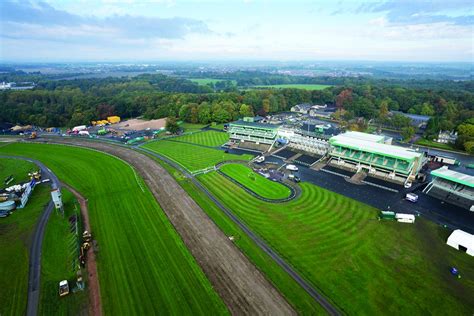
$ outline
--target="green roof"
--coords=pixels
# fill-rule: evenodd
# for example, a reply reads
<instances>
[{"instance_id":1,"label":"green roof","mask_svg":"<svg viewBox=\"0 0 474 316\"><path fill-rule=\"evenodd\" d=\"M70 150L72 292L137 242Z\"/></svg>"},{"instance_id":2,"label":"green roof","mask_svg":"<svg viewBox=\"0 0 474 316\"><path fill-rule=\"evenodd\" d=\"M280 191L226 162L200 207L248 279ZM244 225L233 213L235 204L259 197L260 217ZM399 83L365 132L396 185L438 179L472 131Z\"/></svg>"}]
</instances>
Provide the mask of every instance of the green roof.
<instances>
[{"instance_id":1,"label":"green roof","mask_svg":"<svg viewBox=\"0 0 474 316\"><path fill-rule=\"evenodd\" d=\"M430 175L441 178L457 183L465 185L470 187L474 187L474 176L458 172L451 170L449 170L447 166L445 166L438 169L432 171Z\"/></svg>"},{"instance_id":2,"label":"green roof","mask_svg":"<svg viewBox=\"0 0 474 316\"><path fill-rule=\"evenodd\" d=\"M253 128L257 128L273 130L277 129L279 127L278 125L262 123L255 122L251 122L240 120L237 121L229 123L229 127L234 126L232 125L247 127Z\"/></svg>"}]
</instances>

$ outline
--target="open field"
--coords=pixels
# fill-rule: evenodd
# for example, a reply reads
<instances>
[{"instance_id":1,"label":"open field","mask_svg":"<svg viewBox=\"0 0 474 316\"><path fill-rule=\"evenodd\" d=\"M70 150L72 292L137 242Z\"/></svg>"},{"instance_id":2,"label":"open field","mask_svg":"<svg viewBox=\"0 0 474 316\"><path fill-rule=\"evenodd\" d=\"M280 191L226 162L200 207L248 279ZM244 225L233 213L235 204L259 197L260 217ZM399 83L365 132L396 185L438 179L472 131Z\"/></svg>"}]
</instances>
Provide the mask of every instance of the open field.
<instances>
[{"instance_id":1,"label":"open field","mask_svg":"<svg viewBox=\"0 0 474 316\"><path fill-rule=\"evenodd\" d=\"M250 155L237 155L225 153L224 151L216 149L176 142L163 140L164 141L158 141L146 143L143 147L163 155L176 162L189 171L195 171L211 167L222 161L233 160L237 159L240 160L249 160L253 157Z\"/></svg>"},{"instance_id":2,"label":"open field","mask_svg":"<svg viewBox=\"0 0 474 316\"><path fill-rule=\"evenodd\" d=\"M376 220L377 211L366 205L310 184L302 183L302 195L296 200L279 204L266 203L253 197L218 173L213 172L199 176L200 180L226 205L254 231L264 239L301 273L341 309L350 314L403 314L442 313L449 310L453 314L470 314L474 308L472 297L474 290L474 266L472 257L446 246L445 241L449 232L422 218L412 225ZM462 279L454 278L448 270L453 265L461 271Z\"/></svg>"},{"instance_id":3,"label":"open field","mask_svg":"<svg viewBox=\"0 0 474 316\"><path fill-rule=\"evenodd\" d=\"M171 139L175 141L186 142L207 146L212 147L217 147L222 145L228 141L229 137L227 133L220 132L209 130L208 131L198 132L177 137Z\"/></svg>"},{"instance_id":4,"label":"open field","mask_svg":"<svg viewBox=\"0 0 474 316\"><path fill-rule=\"evenodd\" d=\"M218 82L225 81L227 81L223 79L205 78L193 78L188 80L196 83L200 85L214 84ZM236 81L234 80L230 80L235 84L236 84Z\"/></svg>"},{"instance_id":5,"label":"open field","mask_svg":"<svg viewBox=\"0 0 474 316\"><path fill-rule=\"evenodd\" d=\"M69 217L75 215L80 216L79 208L76 204L76 201L71 193L63 188L61 190L64 207L64 216L54 210L48 221L45 231L41 262L42 267L41 272L41 291L39 309L39 315L76 315L87 312L88 308L88 286L83 292L72 293L65 297L58 299L58 285L59 281L66 279L70 281L70 291L75 286L76 274L78 264L77 260L78 256L79 238L82 233L80 223L78 227L79 236L76 236L75 231L71 232ZM87 285L87 271L83 270L83 277Z\"/></svg>"},{"instance_id":6,"label":"open field","mask_svg":"<svg viewBox=\"0 0 474 316\"><path fill-rule=\"evenodd\" d=\"M294 89L315 90L322 90L332 86L330 85L310 84L278 84L276 85L265 85L253 86L256 88L269 88L282 89L289 88Z\"/></svg>"},{"instance_id":7,"label":"open field","mask_svg":"<svg viewBox=\"0 0 474 316\"><path fill-rule=\"evenodd\" d=\"M265 198L270 199L283 199L289 197L291 193L290 189L283 185L277 182L272 181L256 173L248 167L241 164L226 164L221 167L220 171L229 176L258 195Z\"/></svg>"},{"instance_id":8,"label":"open field","mask_svg":"<svg viewBox=\"0 0 474 316\"><path fill-rule=\"evenodd\" d=\"M33 163L27 161L14 159L1 158L0 161L0 188L6 187L4 180L11 175L15 178L8 186L15 184L23 183L29 180L28 173L32 171L37 171L39 168Z\"/></svg>"},{"instance_id":9,"label":"open field","mask_svg":"<svg viewBox=\"0 0 474 316\"><path fill-rule=\"evenodd\" d=\"M109 128L115 129L134 130L143 130L148 128L153 129L159 129L165 127L166 119L162 118L162 119L147 120L141 119L132 119L126 120L116 124L109 125Z\"/></svg>"},{"instance_id":10,"label":"open field","mask_svg":"<svg viewBox=\"0 0 474 316\"><path fill-rule=\"evenodd\" d=\"M196 124L184 122L183 122L179 124L180 128L184 130L186 132L191 132L198 131L207 126L206 124Z\"/></svg>"},{"instance_id":11,"label":"open field","mask_svg":"<svg viewBox=\"0 0 474 316\"><path fill-rule=\"evenodd\" d=\"M25 315L27 304L29 260L29 248L37 221L50 198L50 193L49 186L43 185L38 185L33 192L28 203L24 209L14 211L8 218L0 218L0 265L1 269L0 278L0 315ZM5 159L1 159L4 164Z\"/></svg>"},{"instance_id":12,"label":"open field","mask_svg":"<svg viewBox=\"0 0 474 316\"><path fill-rule=\"evenodd\" d=\"M163 161L153 158L168 171L179 184L207 214L226 236L234 236L234 243L249 259L271 282L284 296L297 312L302 315L321 315L325 313L321 306L298 284L292 279L290 275L286 272L269 256L264 252L243 232L239 226L220 210L218 206L187 177L179 171Z\"/></svg>"},{"instance_id":13,"label":"open field","mask_svg":"<svg viewBox=\"0 0 474 316\"><path fill-rule=\"evenodd\" d=\"M98 242L99 250L97 254L98 268L103 310L107 314L125 315L138 314L212 314L227 313L226 308L197 264L148 189L131 168L119 159L94 151L69 146L15 143L1 148L1 152L33 157L45 163L61 179L72 186L88 198L88 203L93 236Z\"/></svg>"}]
</instances>

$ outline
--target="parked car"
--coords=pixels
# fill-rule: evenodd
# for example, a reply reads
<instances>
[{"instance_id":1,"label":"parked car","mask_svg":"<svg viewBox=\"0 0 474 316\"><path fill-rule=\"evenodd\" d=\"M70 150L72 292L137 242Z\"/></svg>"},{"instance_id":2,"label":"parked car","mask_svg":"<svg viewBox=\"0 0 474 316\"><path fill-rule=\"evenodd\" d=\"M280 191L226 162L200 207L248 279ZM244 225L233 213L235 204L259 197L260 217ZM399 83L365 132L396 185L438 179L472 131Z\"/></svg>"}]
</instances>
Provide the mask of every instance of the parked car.
<instances>
[{"instance_id":1,"label":"parked car","mask_svg":"<svg viewBox=\"0 0 474 316\"><path fill-rule=\"evenodd\" d=\"M292 164L288 164L286 167L287 170L294 171L298 171L298 167L297 166Z\"/></svg>"}]
</instances>

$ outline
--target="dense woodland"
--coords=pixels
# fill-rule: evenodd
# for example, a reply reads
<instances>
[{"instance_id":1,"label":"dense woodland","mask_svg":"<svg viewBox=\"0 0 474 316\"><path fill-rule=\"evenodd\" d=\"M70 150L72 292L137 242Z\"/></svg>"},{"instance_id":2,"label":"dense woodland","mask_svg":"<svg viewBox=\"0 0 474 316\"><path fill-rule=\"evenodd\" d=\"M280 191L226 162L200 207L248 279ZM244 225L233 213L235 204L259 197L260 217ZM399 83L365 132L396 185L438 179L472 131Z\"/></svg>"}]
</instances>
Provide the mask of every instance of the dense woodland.
<instances>
[{"instance_id":1,"label":"dense woodland","mask_svg":"<svg viewBox=\"0 0 474 316\"><path fill-rule=\"evenodd\" d=\"M227 122L245 116L256 114L264 115L288 110L294 105L299 103L332 104L337 107L336 117L341 123L362 122L362 126L368 122L402 130L408 137L415 132L409 125L409 121L401 115L389 115L392 110L432 116L425 135L429 139L435 138L439 130L457 130L460 135L457 146L470 152L474 152L474 96L473 81L459 82L436 82L429 86L429 81L407 82L380 80L357 78L319 78L317 83L312 77L306 83L332 84L336 86L321 90L309 91L300 89L238 90L236 84L245 86L242 76L239 72L233 79L227 74L224 82L217 86L213 84L206 86L199 85L183 78L154 74L146 74L131 78L122 78L59 80L37 74L25 76L19 72L0 79L7 80L14 77L30 81L33 75L37 86L34 90L14 91L5 91L0 93L0 121L22 124L31 124L41 126L69 126L87 124L92 120L100 119L113 114L123 117L133 117L142 116L149 119L166 117L170 116L193 123ZM295 83L293 77L277 75L278 80L273 81L267 78L274 75L262 75L259 82L252 78L260 73L246 73L247 79L253 84ZM282 77L288 77L289 82L277 81Z\"/></svg>"}]
</instances>

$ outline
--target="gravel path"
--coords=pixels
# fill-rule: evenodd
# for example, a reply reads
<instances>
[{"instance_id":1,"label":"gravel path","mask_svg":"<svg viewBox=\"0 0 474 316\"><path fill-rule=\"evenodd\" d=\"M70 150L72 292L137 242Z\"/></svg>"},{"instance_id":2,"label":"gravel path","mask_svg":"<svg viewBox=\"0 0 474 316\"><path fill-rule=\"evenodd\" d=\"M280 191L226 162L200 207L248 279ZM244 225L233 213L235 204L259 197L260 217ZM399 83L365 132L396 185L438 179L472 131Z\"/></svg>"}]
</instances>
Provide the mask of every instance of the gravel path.
<instances>
[{"instance_id":1,"label":"gravel path","mask_svg":"<svg viewBox=\"0 0 474 316\"><path fill-rule=\"evenodd\" d=\"M131 164L145 181L155 197L189 249L211 282L214 288L226 304L232 314L247 315L292 315L297 314L284 298L271 284L264 276L240 251L195 202L179 185L168 172L148 156L126 148L98 142L92 142L85 140L51 139L51 142L63 143L95 149L117 156Z\"/></svg>"},{"instance_id":2,"label":"gravel path","mask_svg":"<svg viewBox=\"0 0 474 316\"><path fill-rule=\"evenodd\" d=\"M97 264L95 254L93 247L91 247L87 253L87 257L86 264L88 276L89 302L89 315L99 316L102 315L101 301L100 294L100 289L97 270ZM91 233L91 229L90 224L87 204L87 200L77 191L72 187L65 183L60 183L67 189L75 196L79 203L84 224L84 229Z\"/></svg>"}]
</instances>

